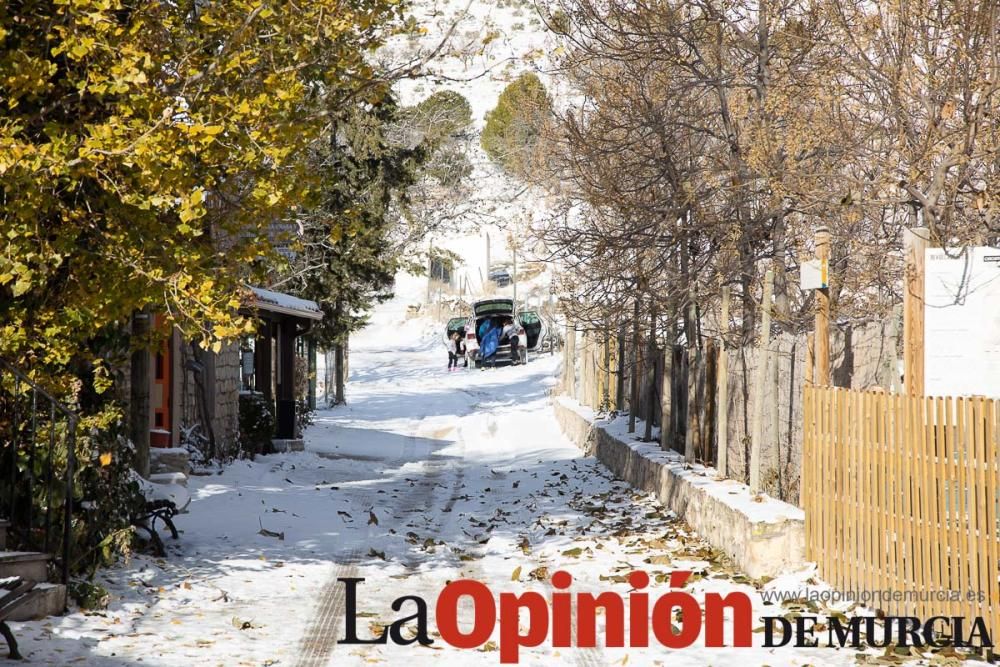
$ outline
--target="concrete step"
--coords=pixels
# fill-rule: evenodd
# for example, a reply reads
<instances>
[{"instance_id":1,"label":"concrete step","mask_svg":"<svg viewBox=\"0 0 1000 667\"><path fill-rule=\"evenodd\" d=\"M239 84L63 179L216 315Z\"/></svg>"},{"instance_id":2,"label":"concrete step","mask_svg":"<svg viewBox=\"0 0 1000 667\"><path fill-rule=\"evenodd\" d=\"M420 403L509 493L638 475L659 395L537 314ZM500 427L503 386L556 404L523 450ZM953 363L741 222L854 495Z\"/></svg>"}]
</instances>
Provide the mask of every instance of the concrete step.
<instances>
[{"instance_id":1,"label":"concrete step","mask_svg":"<svg viewBox=\"0 0 1000 667\"><path fill-rule=\"evenodd\" d=\"M63 584L40 583L33 590L32 599L25 603L15 610L7 620L18 621L24 621L41 619L50 616L62 614L65 610L66 596L66 588Z\"/></svg>"},{"instance_id":2,"label":"concrete step","mask_svg":"<svg viewBox=\"0 0 1000 667\"><path fill-rule=\"evenodd\" d=\"M16 576L38 582L46 582L48 578L48 563L50 556L46 554L37 552L20 552L2 551L0 555L0 577L7 577Z\"/></svg>"},{"instance_id":3,"label":"concrete step","mask_svg":"<svg viewBox=\"0 0 1000 667\"><path fill-rule=\"evenodd\" d=\"M188 477L184 473L178 472L172 472L168 473L164 473L150 474L148 480L153 483L164 485L177 485L187 487L188 483Z\"/></svg>"}]
</instances>

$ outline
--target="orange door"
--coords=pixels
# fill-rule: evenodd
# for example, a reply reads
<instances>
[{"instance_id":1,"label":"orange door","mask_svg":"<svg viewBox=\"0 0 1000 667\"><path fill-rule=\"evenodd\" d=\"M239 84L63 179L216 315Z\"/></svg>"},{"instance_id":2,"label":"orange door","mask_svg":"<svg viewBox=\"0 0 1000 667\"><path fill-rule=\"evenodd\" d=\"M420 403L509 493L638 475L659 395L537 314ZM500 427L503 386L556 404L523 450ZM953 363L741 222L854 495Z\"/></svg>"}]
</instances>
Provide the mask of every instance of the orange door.
<instances>
[{"instance_id":1,"label":"orange door","mask_svg":"<svg viewBox=\"0 0 1000 667\"><path fill-rule=\"evenodd\" d=\"M153 382L150 395L150 400L153 422L150 434L150 445L160 447L170 447L172 443L171 430L172 378L172 337L169 333L157 349L154 357ZM157 330L162 327L164 320L163 315L155 315L154 320L154 326Z\"/></svg>"}]
</instances>

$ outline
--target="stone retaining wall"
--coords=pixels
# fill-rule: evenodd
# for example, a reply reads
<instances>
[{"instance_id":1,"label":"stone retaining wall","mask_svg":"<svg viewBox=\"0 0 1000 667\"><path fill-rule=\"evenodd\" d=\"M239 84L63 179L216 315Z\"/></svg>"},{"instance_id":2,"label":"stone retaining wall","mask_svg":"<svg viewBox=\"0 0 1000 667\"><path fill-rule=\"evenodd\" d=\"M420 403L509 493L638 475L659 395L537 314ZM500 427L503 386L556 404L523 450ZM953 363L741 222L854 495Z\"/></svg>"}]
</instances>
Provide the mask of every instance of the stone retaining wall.
<instances>
[{"instance_id":1,"label":"stone retaining wall","mask_svg":"<svg viewBox=\"0 0 1000 667\"><path fill-rule=\"evenodd\" d=\"M698 466L687 466L677 453L660 449L657 444L632 441L633 435L624 433L621 423L604 420L594 421L590 410L565 397L558 397L553 400L556 417L565 435L588 455L594 455L618 478L641 490L654 493L662 503L685 521L712 545L726 553L738 567L751 577L773 577L805 565L805 544L804 515L799 508L765 496L759 501L752 497L747 486L731 480L717 481L715 469Z\"/></svg>"}]
</instances>

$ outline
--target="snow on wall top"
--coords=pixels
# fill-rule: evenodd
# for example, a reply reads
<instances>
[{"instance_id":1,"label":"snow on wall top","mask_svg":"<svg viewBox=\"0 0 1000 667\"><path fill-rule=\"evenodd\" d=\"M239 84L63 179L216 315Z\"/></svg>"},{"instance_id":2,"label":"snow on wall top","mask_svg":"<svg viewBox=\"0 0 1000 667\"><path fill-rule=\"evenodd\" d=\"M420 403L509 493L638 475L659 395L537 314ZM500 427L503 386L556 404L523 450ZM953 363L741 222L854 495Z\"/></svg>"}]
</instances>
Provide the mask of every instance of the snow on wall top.
<instances>
[{"instance_id":1,"label":"snow on wall top","mask_svg":"<svg viewBox=\"0 0 1000 667\"><path fill-rule=\"evenodd\" d=\"M804 511L800 508L764 494L756 495L750 492L749 486L731 479L719 479L716 469L698 464L686 464L683 456L675 452L662 450L657 443L647 443L634 440L635 434L628 434L628 417L622 417L612 420L599 417L594 411L565 396L560 396L555 399L562 405L576 412L593 423L596 428L601 428L642 456L669 467L672 474L701 489L717 500L745 516L752 522L773 524L791 520L804 520Z\"/></svg>"}]
</instances>

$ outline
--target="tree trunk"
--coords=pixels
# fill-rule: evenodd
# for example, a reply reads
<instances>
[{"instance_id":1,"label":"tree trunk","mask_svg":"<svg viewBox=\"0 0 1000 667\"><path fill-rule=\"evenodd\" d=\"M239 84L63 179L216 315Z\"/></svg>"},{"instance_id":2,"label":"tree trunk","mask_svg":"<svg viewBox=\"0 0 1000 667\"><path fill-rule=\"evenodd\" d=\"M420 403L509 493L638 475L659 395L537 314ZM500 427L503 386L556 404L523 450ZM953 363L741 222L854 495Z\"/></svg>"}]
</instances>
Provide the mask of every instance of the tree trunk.
<instances>
[{"instance_id":1,"label":"tree trunk","mask_svg":"<svg viewBox=\"0 0 1000 667\"><path fill-rule=\"evenodd\" d=\"M715 464L718 459L717 454L718 446L713 453L713 443L721 441L717 436L717 413L718 359L718 350L715 339L708 338L704 351L703 404L704 417L702 434L703 454L703 459L706 464L711 465Z\"/></svg>"},{"instance_id":2,"label":"tree trunk","mask_svg":"<svg viewBox=\"0 0 1000 667\"><path fill-rule=\"evenodd\" d=\"M342 335L342 339L337 341L334 346L335 368L335 375L334 379L335 385L334 405L340 405L346 403L345 388L347 377L347 332ZM334 312L335 324L340 328L344 315L344 305L342 300L338 298L335 303L335 308ZM430 280L430 272L428 272L428 280Z\"/></svg>"},{"instance_id":3,"label":"tree trunk","mask_svg":"<svg viewBox=\"0 0 1000 667\"><path fill-rule=\"evenodd\" d=\"M334 347L335 367L335 392L334 405L340 405L345 403L345 389L346 371L345 364L346 356L344 343L336 343Z\"/></svg>"},{"instance_id":4,"label":"tree trunk","mask_svg":"<svg viewBox=\"0 0 1000 667\"><path fill-rule=\"evenodd\" d=\"M574 326L571 321L567 317L566 330L566 339L564 349L565 381L564 390L567 395L574 400L577 398L576 385L576 332Z\"/></svg>"},{"instance_id":5,"label":"tree trunk","mask_svg":"<svg viewBox=\"0 0 1000 667\"><path fill-rule=\"evenodd\" d=\"M144 478L148 478L150 458L150 434L149 430L150 408L150 354L146 346L146 337L149 331L150 313L137 311L132 316L132 341L136 348L131 354L130 373L130 436L136 452L135 469Z\"/></svg>"},{"instance_id":6,"label":"tree trunk","mask_svg":"<svg viewBox=\"0 0 1000 667\"><path fill-rule=\"evenodd\" d=\"M344 362L344 374L343 379L345 386L349 379L350 371L350 344L349 337L344 340L343 346Z\"/></svg>"},{"instance_id":7,"label":"tree trunk","mask_svg":"<svg viewBox=\"0 0 1000 667\"><path fill-rule=\"evenodd\" d=\"M601 403L601 407L602 411L611 412L611 387L610 389L612 375L611 362L611 340L606 327L602 337L602 350L603 362L602 366Z\"/></svg>"},{"instance_id":8,"label":"tree trunk","mask_svg":"<svg viewBox=\"0 0 1000 667\"><path fill-rule=\"evenodd\" d=\"M791 332L795 329L790 320L791 311L785 260L787 249L787 238L785 216L780 211L775 217L773 230L774 258L772 264L774 268L774 303L772 313L772 317L781 327L783 331Z\"/></svg>"},{"instance_id":9,"label":"tree trunk","mask_svg":"<svg viewBox=\"0 0 1000 667\"><path fill-rule=\"evenodd\" d=\"M329 408L330 404L330 389L333 378L333 356L330 350L324 350L324 405Z\"/></svg>"}]
</instances>

